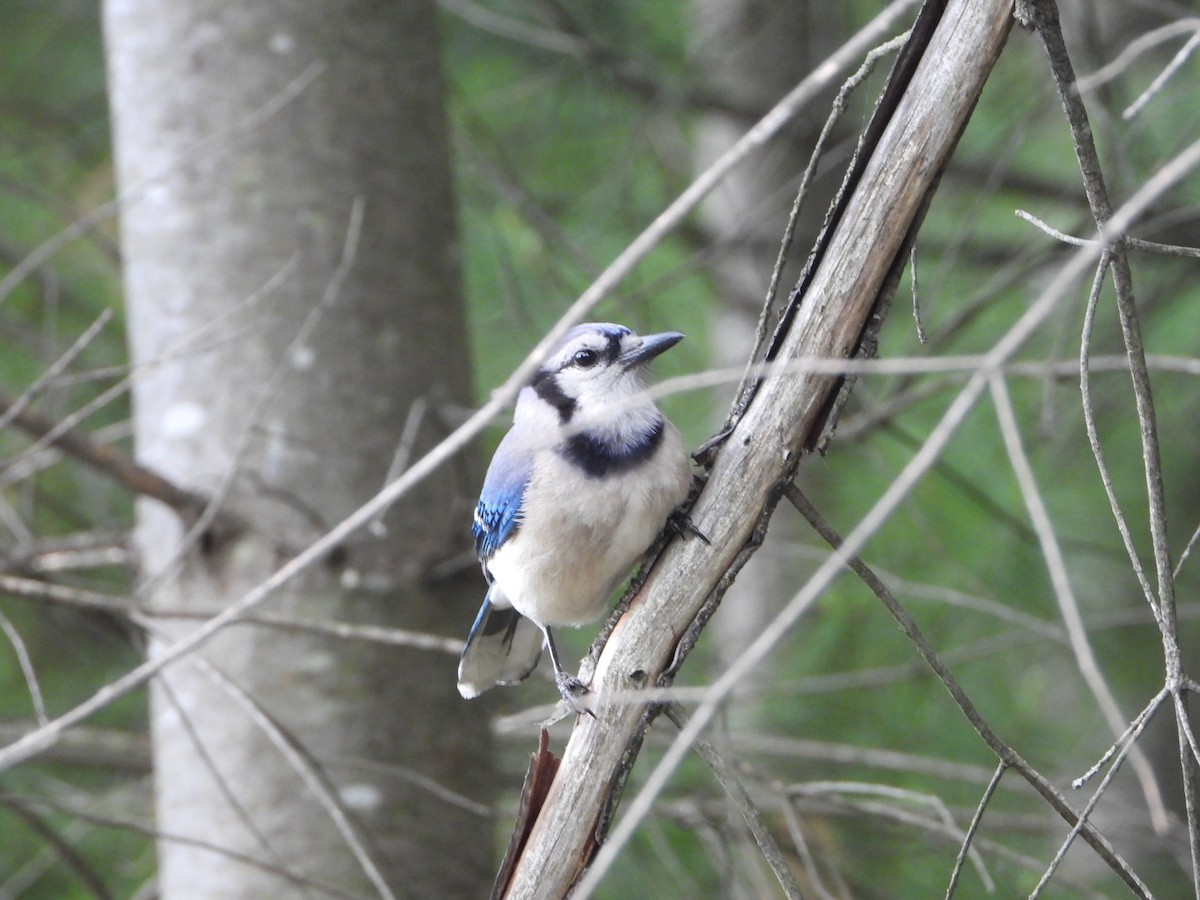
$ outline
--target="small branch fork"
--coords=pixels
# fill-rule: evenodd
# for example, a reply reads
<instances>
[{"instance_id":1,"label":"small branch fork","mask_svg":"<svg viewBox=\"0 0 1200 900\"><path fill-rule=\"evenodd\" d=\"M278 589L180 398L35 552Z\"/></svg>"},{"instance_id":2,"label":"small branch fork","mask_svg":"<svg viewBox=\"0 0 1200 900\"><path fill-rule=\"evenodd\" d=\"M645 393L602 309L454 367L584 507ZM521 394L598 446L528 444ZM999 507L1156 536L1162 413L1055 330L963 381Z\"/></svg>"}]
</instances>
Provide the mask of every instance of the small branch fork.
<instances>
[{"instance_id":1,"label":"small branch fork","mask_svg":"<svg viewBox=\"0 0 1200 900\"><path fill-rule=\"evenodd\" d=\"M1148 594L1163 641L1165 674L1164 689L1171 696L1175 710L1192 862L1193 885L1200 894L1200 813L1198 809L1196 741L1186 706L1186 695L1191 681L1185 673L1179 643L1173 570L1155 409L1126 248L1127 240L1121 232L1106 244L1098 267L1097 282L1106 270L1111 272L1119 320L1128 360L1141 438L1148 503L1148 519L1157 578L1156 591ZM1072 136L1089 206L1098 229L1104 233L1114 214L1099 160L1089 120L1063 36L1055 0L1036 0L1025 7L1046 51L1057 90ZM1136 572L1142 570L1127 536L1127 527L1110 487L1089 411L1089 433L1110 501ZM1081 378L1086 399L1088 338L1091 308L1081 354ZM1144 576L1140 576L1144 591L1149 586Z\"/></svg>"}]
</instances>

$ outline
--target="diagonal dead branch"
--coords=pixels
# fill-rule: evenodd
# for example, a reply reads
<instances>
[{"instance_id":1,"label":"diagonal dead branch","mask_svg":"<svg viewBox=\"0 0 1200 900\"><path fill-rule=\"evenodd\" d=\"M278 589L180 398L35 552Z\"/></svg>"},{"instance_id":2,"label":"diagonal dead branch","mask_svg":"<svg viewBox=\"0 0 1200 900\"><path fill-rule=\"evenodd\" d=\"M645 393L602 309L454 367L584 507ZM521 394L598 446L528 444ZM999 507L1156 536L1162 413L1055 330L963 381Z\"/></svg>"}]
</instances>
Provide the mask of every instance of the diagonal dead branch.
<instances>
[{"instance_id":1,"label":"diagonal dead branch","mask_svg":"<svg viewBox=\"0 0 1200 900\"><path fill-rule=\"evenodd\" d=\"M510 895L522 897L564 892L578 878L575 894L588 897L689 747L748 670L775 644L819 591L815 580L709 691L592 863L579 853L613 800L605 791L641 738L642 707L622 700L628 690L659 682L675 657L675 644L741 549L759 514L769 514L807 444L820 428L838 383L836 377L766 377L717 454L712 472L690 515L713 542L711 548L684 541L670 544L650 572L641 594L618 624L597 665L593 684L603 701L599 721L578 723ZM913 28L915 45L901 55L918 60L881 109L880 138L826 237L826 253L806 279L805 300L792 304L772 344L771 360L848 356L854 352L898 259L906 259L910 225L919 219L1012 25L1009 2L964 3L951 0L943 14L939 4L927 8L931 21ZM975 383L953 410L953 417L964 415L983 388ZM881 515L912 487L910 480L892 490L877 512ZM836 565L823 568L822 578L831 576ZM943 445L935 442L923 464ZM942 442L954 432L952 426L943 429Z\"/></svg>"},{"instance_id":2,"label":"diagonal dead branch","mask_svg":"<svg viewBox=\"0 0 1200 900\"><path fill-rule=\"evenodd\" d=\"M950 694L956 704L985 743L997 756L1002 767L1012 769L1023 777L1063 818L1074 826L1080 823L1080 817L1050 782L996 735L953 676L937 652L917 625L874 572L856 555L844 556L844 563L855 572L884 605ZM1079 833L1138 896L1150 897L1149 891L1129 865L1116 852L1106 838L1084 820ZM797 487L790 485L785 496L834 549L842 547L843 539L824 519Z\"/></svg>"},{"instance_id":3,"label":"diagonal dead branch","mask_svg":"<svg viewBox=\"0 0 1200 900\"><path fill-rule=\"evenodd\" d=\"M114 446L97 443L84 433L68 428L29 409L20 407L18 399L0 392L0 413L10 420L13 425L107 475L134 493L156 499L170 507L189 520L198 516L206 506L206 500L198 494L179 487L152 470L138 463L126 453Z\"/></svg>"}]
</instances>

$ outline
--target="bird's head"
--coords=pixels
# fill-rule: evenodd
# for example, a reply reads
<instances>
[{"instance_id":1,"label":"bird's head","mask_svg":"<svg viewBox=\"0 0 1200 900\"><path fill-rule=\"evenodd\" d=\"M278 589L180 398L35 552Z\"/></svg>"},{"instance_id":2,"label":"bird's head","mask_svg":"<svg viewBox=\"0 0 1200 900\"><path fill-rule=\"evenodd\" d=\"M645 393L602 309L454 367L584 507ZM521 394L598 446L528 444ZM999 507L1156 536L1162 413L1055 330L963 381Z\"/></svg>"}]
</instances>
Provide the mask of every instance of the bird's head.
<instances>
[{"instance_id":1,"label":"bird's head","mask_svg":"<svg viewBox=\"0 0 1200 900\"><path fill-rule=\"evenodd\" d=\"M643 371L646 364L685 337L676 331L640 336L624 326L610 323L589 323L576 326L566 334L534 376L532 385L538 397L557 409L561 424L572 423L580 412L589 419L610 412L619 415L623 409L629 409L644 388Z\"/></svg>"}]
</instances>

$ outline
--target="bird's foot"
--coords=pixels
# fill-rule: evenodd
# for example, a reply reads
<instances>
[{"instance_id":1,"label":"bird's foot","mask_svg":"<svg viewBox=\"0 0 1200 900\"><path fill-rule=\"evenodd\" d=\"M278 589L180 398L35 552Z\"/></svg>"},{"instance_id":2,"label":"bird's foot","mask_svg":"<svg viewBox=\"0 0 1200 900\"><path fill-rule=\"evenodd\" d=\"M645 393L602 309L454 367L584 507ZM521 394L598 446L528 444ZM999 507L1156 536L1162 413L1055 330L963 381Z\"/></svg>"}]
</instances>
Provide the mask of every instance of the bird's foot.
<instances>
[{"instance_id":1,"label":"bird's foot","mask_svg":"<svg viewBox=\"0 0 1200 900\"><path fill-rule=\"evenodd\" d=\"M692 537L698 538L707 545L711 545L710 540L695 524L687 513L677 508L668 518L666 526L678 535L686 539Z\"/></svg>"},{"instance_id":2,"label":"bird's foot","mask_svg":"<svg viewBox=\"0 0 1200 900\"><path fill-rule=\"evenodd\" d=\"M583 703L583 698L591 693L590 687L579 679L559 670L555 677L556 685L565 704L576 714L586 714L596 719L595 713Z\"/></svg>"}]
</instances>

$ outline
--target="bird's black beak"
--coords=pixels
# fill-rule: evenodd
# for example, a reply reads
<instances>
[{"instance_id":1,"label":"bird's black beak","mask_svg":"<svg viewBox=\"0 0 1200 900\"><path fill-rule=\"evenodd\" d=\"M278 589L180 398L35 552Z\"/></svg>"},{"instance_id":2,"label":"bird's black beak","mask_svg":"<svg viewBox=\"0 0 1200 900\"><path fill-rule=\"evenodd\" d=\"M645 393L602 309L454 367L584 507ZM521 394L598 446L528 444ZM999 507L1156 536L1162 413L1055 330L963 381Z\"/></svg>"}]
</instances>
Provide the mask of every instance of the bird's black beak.
<instances>
[{"instance_id":1,"label":"bird's black beak","mask_svg":"<svg viewBox=\"0 0 1200 900\"><path fill-rule=\"evenodd\" d=\"M629 369L646 363L672 347L685 337L680 332L664 332L641 337L639 345L621 355L620 361L624 369Z\"/></svg>"}]
</instances>

